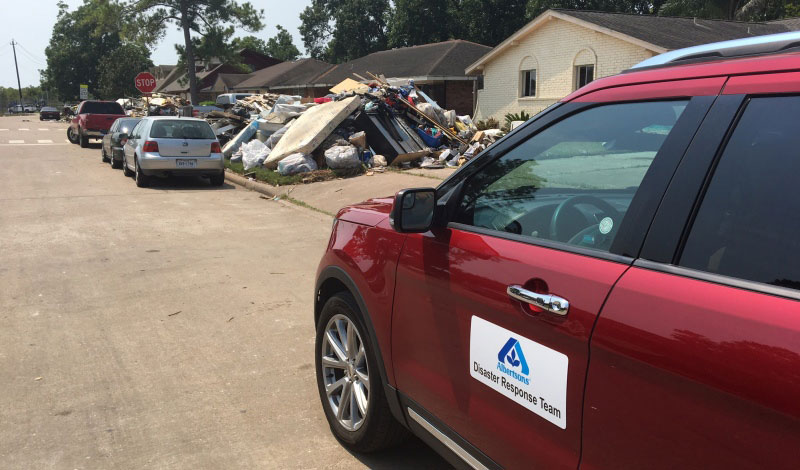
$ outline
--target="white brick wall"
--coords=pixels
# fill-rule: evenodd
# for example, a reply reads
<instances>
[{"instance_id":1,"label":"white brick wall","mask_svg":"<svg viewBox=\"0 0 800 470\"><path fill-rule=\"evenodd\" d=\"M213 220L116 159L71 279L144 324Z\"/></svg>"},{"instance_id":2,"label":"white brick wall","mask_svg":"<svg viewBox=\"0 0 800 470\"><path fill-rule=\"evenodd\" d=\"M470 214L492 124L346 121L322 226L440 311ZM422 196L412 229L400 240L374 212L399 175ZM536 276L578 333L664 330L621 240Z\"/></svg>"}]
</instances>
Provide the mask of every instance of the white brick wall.
<instances>
[{"instance_id":1,"label":"white brick wall","mask_svg":"<svg viewBox=\"0 0 800 470\"><path fill-rule=\"evenodd\" d=\"M553 18L522 39L518 46L512 46L486 64L484 70L484 88L478 91L476 119L493 117L503 123L504 114L524 110L533 115L574 91L574 66L588 64L595 60L595 79L617 74L641 61L653 56L652 52L642 47L561 19ZM520 70L528 68L531 63L537 64L537 97L520 98Z\"/></svg>"}]
</instances>

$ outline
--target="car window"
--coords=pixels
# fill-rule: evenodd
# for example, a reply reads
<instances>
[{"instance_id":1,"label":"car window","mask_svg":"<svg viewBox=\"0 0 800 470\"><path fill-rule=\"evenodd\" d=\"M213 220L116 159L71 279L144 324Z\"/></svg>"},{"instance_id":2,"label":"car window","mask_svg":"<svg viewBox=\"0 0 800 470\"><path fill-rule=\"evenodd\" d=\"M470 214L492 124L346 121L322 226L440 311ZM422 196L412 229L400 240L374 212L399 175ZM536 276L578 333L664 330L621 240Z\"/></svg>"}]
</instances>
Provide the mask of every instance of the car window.
<instances>
[{"instance_id":1,"label":"car window","mask_svg":"<svg viewBox=\"0 0 800 470\"><path fill-rule=\"evenodd\" d=\"M125 132L129 130L137 124L140 120L138 119L122 119L115 122L120 123L118 124L118 128L120 132Z\"/></svg>"},{"instance_id":2,"label":"car window","mask_svg":"<svg viewBox=\"0 0 800 470\"><path fill-rule=\"evenodd\" d=\"M765 97L752 99L747 106L721 156L695 218L679 261L680 266L757 282L796 289L800 289L800 200L796 195L796 189L800 180L800 132L800 97Z\"/></svg>"},{"instance_id":3,"label":"car window","mask_svg":"<svg viewBox=\"0 0 800 470\"><path fill-rule=\"evenodd\" d=\"M139 121L141 122L137 123L130 133L129 139L134 140L138 139L140 138L141 130L144 124L144 121Z\"/></svg>"},{"instance_id":4,"label":"car window","mask_svg":"<svg viewBox=\"0 0 800 470\"><path fill-rule=\"evenodd\" d=\"M194 121L175 119L177 120L161 120L155 121L150 131L150 137L157 138L197 139L215 139L215 135L209 124L204 121Z\"/></svg>"},{"instance_id":5,"label":"car window","mask_svg":"<svg viewBox=\"0 0 800 470\"><path fill-rule=\"evenodd\" d=\"M682 100L615 104L595 107L563 119L529 139L488 165L466 182L455 222L540 239L607 251L635 194L651 163L688 103Z\"/></svg>"},{"instance_id":6,"label":"car window","mask_svg":"<svg viewBox=\"0 0 800 470\"><path fill-rule=\"evenodd\" d=\"M120 104L115 102L90 102L88 101L83 103L79 114L125 114Z\"/></svg>"}]
</instances>

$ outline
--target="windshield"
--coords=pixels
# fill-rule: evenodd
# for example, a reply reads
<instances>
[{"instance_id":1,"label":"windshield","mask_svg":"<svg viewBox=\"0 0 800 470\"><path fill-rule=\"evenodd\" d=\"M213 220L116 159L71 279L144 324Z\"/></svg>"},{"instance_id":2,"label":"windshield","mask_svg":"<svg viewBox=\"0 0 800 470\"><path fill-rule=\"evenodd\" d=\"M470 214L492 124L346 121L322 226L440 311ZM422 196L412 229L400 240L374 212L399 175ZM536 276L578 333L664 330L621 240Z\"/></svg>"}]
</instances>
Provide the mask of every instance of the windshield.
<instances>
[{"instance_id":1,"label":"windshield","mask_svg":"<svg viewBox=\"0 0 800 470\"><path fill-rule=\"evenodd\" d=\"M150 137L155 138L197 139L212 140L216 138L214 133L209 124L203 121L197 121L179 120L158 120L154 122L150 131Z\"/></svg>"},{"instance_id":2,"label":"windshield","mask_svg":"<svg viewBox=\"0 0 800 470\"><path fill-rule=\"evenodd\" d=\"M112 114L121 115L125 114L119 103L113 102L85 102L81 108L80 114Z\"/></svg>"}]
</instances>

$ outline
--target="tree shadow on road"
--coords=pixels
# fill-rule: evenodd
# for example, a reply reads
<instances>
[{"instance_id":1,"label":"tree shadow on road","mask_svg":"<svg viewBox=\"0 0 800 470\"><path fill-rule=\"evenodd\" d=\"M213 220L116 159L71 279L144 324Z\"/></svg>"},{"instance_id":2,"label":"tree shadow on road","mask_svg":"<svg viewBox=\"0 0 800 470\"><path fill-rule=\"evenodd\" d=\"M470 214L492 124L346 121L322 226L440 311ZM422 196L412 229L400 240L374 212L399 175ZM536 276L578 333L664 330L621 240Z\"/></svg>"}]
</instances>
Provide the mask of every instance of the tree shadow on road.
<instances>
[{"instance_id":1,"label":"tree shadow on road","mask_svg":"<svg viewBox=\"0 0 800 470\"><path fill-rule=\"evenodd\" d=\"M397 470L401 469L426 470L448 470L453 468L450 464L432 449L415 436L411 436L402 444L394 449L378 453L368 454L363 454L351 452L351 454L367 467L374 470Z\"/></svg>"}]
</instances>

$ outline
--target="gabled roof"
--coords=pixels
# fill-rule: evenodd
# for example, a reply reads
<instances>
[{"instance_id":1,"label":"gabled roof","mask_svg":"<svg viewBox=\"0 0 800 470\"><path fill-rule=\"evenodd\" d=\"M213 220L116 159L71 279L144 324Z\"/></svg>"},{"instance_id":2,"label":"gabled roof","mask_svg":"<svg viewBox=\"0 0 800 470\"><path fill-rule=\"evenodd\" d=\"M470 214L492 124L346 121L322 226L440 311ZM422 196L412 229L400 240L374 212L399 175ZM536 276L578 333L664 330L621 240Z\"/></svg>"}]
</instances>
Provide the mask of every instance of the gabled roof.
<instances>
[{"instance_id":1,"label":"gabled roof","mask_svg":"<svg viewBox=\"0 0 800 470\"><path fill-rule=\"evenodd\" d=\"M311 84L316 77L330 69L332 65L315 59L307 58L293 61L280 63L257 71L253 73L245 80L235 85L234 89L239 90L243 90L262 89L296 85L300 86Z\"/></svg>"},{"instance_id":2,"label":"gabled roof","mask_svg":"<svg viewBox=\"0 0 800 470\"><path fill-rule=\"evenodd\" d=\"M212 83L207 87L201 90L205 92L224 92L234 88L234 86L251 77L254 74L244 74L240 73L236 74L232 73L219 73L213 83Z\"/></svg>"},{"instance_id":3,"label":"gabled roof","mask_svg":"<svg viewBox=\"0 0 800 470\"><path fill-rule=\"evenodd\" d=\"M789 31L797 28L783 22L745 22L722 20L709 20L690 18L601 12L580 10L550 9L541 14L467 68L467 73L474 73L495 57L550 20L556 18L594 30L640 46L657 54L676 49L714 42Z\"/></svg>"},{"instance_id":4,"label":"gabled roof","mask_svg":"<svg viewBox=\"0 0 800 470\"><path fill-rule=\"evenodd\" d=\"M440 77L465 77L465 67L492 49L490 47L463 40L451 40L442 42L380 51L338 65L326 73L317 78L315 84L332 86L347 78L354 78L353 72L369 79L367 72L382 74L388 78L406 78L431 76Z\"/></svg>"},{"instance_id":5,"label":"gabled roof","mask_svg":"<svg viewBox=\"0 0 800 470\"><path fill-rule=\"evenodd\" d=\"M227 64L220 64L210 70L206 71L197 71L195 74L197 81L198 91L213 85L216 80L218 75L223 73L232 74L236 74L238 71L237 67ZM174 80L166 86L160 91L169 94L176 94L186 92L190 90L188 75L184 72L179 78Z\"/></svg>"}]
</instances>

